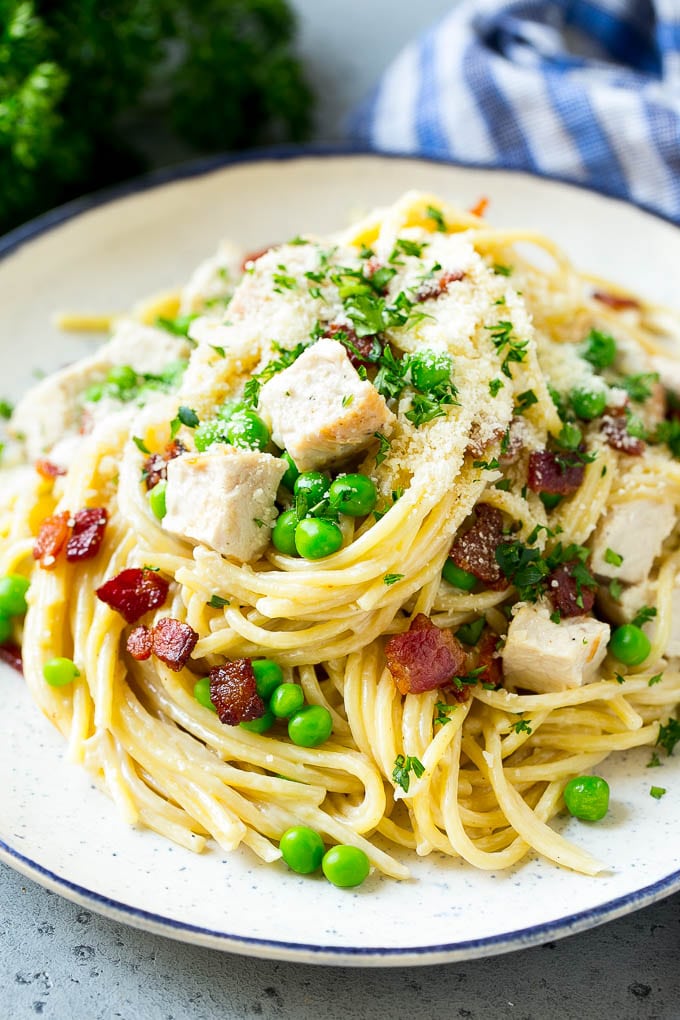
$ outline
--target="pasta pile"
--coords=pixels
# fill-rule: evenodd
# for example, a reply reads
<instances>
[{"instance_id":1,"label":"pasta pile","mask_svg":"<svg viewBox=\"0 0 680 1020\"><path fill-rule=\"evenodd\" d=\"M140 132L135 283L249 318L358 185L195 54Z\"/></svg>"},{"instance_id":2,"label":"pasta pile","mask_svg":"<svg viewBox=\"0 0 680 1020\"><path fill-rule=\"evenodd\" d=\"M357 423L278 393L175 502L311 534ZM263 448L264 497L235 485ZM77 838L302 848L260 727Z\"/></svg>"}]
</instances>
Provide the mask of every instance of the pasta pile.
<instances>
[{"instance_id":1,"label":"pasta pile","mask_svg":"<svg viewBox=\"0 0 680 1020\"><path fill-rule=\"evenodd\" d=\"M55 392L39 388L25 397L9 425L16 438L17 462L4 468L0 512L0 573L29 577L28 612L16 639L21 643L25 680L34 701L67 740L69 758L85 767L130 824L148 827L186 848L200 852L213 840L227 851L244 844L266 863L279 859L278 839L292 825L310 826L328 843L360 847L376 869L396 879L408 878L405 849L423 857L434 850L489 871L508 867L533 853L588 875L604 866L551 828L569 779L592 771L613 752L656 743L680 702L676 596L680 571L680 462L677 324L670 314L576 270L555 244L534 232L502 230L431 195L411 193L331 238L302 237L245 262L227 246L198 271L182 293L147 306L116 329L166 331L185 363L175 374L146 373L155 379L132 403L117 396L107 416L96 417L111 366L95 353L86 367L88 389L60 390L76 416L59 439L24 425ZM380 344L353 365L384 397L391 423L331 469L365 474L376 486L376 509L363 517L341 516L342 547L319 560L296 556L268 541L263 553L245 561L168 528L150 508L144 465L176 440L192 454L201 426L246 393L261 416L266 380L295 369L295 357L336 336L355 356L357 340L378 338ZM573 617L623 624L634 584L616 581L624 551L606 546L607 574L595 570L595 543L611 513L640 503L675 507L647 577L644 618L635 617L651 648L641 663L626 666L610 650L593 675L573 684L548 665L549 680L524 683L510 667L511 636L518 611L547 605L545 626L564 627L544 575L527 577L525 566L580 562L586 572L576 599L593 589L594 609L580 601ZM227 661L273 659L310 705L324 706L332 717L332 734L318 746L298 746L280 724L264 733L225 723L193 695L196 682ZM139 662L125 650L131 625L95 592L123 570L148 567L170 583L167 601L143 619L149 627L165 616L189 625L198 637L190 657L179 670L153 656ZM388 664L387 645L420 618L451 634L469 658L465 670L432 689L403 691ZM81 562L33 559L41 524L56 514L103 507L109 515L100 550ZM445 579L455 543L471 529L482 505L497 511L504 533L495 550L502 581L489 584L468 568L469 591ZM445 386L418 387L414 366L421 351L434 352L453 370ZM546 451L562 473L552 493L527 475L531 456ZM43 665L58 656L74 661L79 675L65 687L45 683ZM617 361L598 359L598 345L614 340ZM478 659L480 635L491 635L492 657ZM278 513L295 506L295 496L279 489ZM575 414L577 390L593 398L594 406ZM578 487L566 492L563 481L572 469L580 474ZM561 562L560 548L587 550Z\"/></svg>"}]
</instances>

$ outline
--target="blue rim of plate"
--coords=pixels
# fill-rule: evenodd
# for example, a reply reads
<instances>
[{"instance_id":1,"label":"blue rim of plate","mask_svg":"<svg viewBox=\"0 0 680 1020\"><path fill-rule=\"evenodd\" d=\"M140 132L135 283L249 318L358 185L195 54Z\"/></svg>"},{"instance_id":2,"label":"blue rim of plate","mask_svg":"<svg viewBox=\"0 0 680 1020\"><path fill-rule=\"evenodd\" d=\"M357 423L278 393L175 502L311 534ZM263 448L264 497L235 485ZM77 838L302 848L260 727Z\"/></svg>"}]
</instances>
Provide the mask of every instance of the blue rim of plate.
<instances>
[{"instance_id":1,"label":"blue rim of plate","mask_svg":"<svg viewBox=\"0 0 680 1020\"><path fill-rule=\"evenodd\" d=\"M331 965L366 965L433 964L495 955L540 944L591 928L650 904L680 890L680 870L671 873L661 880L592 908L545 923L479 939L413 947L358 947L295 943L231 934L187 923L110 898L65 879L0 840L0 860L27 877L71 900L90 907L99 914L135 927L182 941L201 942L212 948L265 958ZM534 173L518 168L458 162L408 153L385 153L358 146L281 146L244 153L217 155L180 164L74 200L32 220L0 238L0 259L10 255L26 243L84 213L127 196L182 180L201 176L233 165L312 158L362 157L406 160L467 169L489 170L545 179L573 188L597 194L633 207L664 222L677 226L673 220L642 204L629 201L603 187L596 189L564 178Z\"/></svg>"}]
</instances>

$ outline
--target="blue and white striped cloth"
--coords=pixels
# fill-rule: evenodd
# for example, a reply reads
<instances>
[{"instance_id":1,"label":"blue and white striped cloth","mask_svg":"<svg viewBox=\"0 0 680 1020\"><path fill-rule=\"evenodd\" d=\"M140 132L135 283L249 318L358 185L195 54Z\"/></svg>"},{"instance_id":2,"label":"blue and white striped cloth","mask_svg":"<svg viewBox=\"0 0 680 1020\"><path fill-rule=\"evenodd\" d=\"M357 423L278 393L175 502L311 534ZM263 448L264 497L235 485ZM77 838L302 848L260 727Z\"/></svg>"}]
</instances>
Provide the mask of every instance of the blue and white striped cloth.
<instances>
[{"instance_id":1,"label":"blue and white striped cloth","mask_svg":"<svg viewBox=\"0 0 680 1020\"><path fill-rule=\"evenodd\" d=\"M680 223L680 0L461 0L447 16L399 55L380 81L374 93L354 115L349 127L353 137L379 150L433 156L466 163L519 168L576 181L640 203Z\"/></svg>"}]
</instances>

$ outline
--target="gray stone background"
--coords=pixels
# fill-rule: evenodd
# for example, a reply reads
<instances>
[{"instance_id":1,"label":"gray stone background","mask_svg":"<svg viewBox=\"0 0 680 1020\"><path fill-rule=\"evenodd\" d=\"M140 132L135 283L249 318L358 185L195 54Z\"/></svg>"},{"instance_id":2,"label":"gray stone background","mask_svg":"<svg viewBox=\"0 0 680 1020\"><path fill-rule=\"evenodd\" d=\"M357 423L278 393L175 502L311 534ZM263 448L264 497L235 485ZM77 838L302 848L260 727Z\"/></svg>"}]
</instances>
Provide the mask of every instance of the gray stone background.
<instances>
[{"instance_id":1,"label":"gray stone background","mask_svg":"<svg viewBox=\"0 0 680 1020\"><path fill-rule=\"evenodd\" d=\"M28 1020L37 1016L58 1020L236 1020L288 1018L295 1020L431 1020L442 1018L541 1020L588 1018L626 1020L663 1020L680 1017L680 894L592 931L554 943L501 957L436 967L357 970L297 965L247 959L185 945L137 931L102 918L47 891L0 864L0 1020ZM300 47L320 98L316 134L319 141L339 140L345 113L365 94L402 43L449 9L449 0L344 0L293 0L301 19Z\"/></svg>"}]
</instances>

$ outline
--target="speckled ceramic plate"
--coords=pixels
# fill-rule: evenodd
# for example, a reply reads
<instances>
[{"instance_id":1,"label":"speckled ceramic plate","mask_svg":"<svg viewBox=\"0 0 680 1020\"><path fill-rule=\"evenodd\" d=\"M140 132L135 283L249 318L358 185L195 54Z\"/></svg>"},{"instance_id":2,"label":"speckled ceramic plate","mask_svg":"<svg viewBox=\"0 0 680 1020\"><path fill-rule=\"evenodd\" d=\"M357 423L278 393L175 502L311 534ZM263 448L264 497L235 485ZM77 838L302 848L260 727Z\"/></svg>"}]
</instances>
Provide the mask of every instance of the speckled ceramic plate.
<instances>
[{"instance_id":1,"label":"speckled ceramic plate","mask_svg":"<svg viewBox=\"0 0 680 1020\"><path fill-rule=\"evenodd\" d=\"M646 768L648 750L614 757L602 769L614 792L608 819L594 827L573 820L559 823L559 829L611 865L599 878L581 877L538 860L499 874L478 872L437 855L414 863L412 881L399 883L374 875L357 891L341 891L320 879L296 877L282 866L261 866L247 851L226 857L218 848L196 857L149 832L127 829L109 802L77 767L65 762L63 742L33 707L18 676L3 668L0 676L0 857L27 876L101 913L157 933L239 953L306 962L370 965L434 963L502 952L573 933L632 910L680 888L680 755L651 774ZM59 336L49 325L54 309L117 310L153 291L179 283L224 235L255 248L305 229L326 232L356 212L391 201L408 188L428 189L467 204L487 194L494 223L534 228L554 236L582 266L632 286L646 296L673 304L680 290L680 233L674 226L630 206L564 184L501 171L485 171L407 159L358 155L280 153L254 161L214 162L134 187L92 207L81 204L56 212L0 243L0 315L3 361L2 396L28 386L34 369L49 369L87 351L93 341ZM648 796L651 781L669 790L660 802Z\"/></svg>"}]
</instances>

